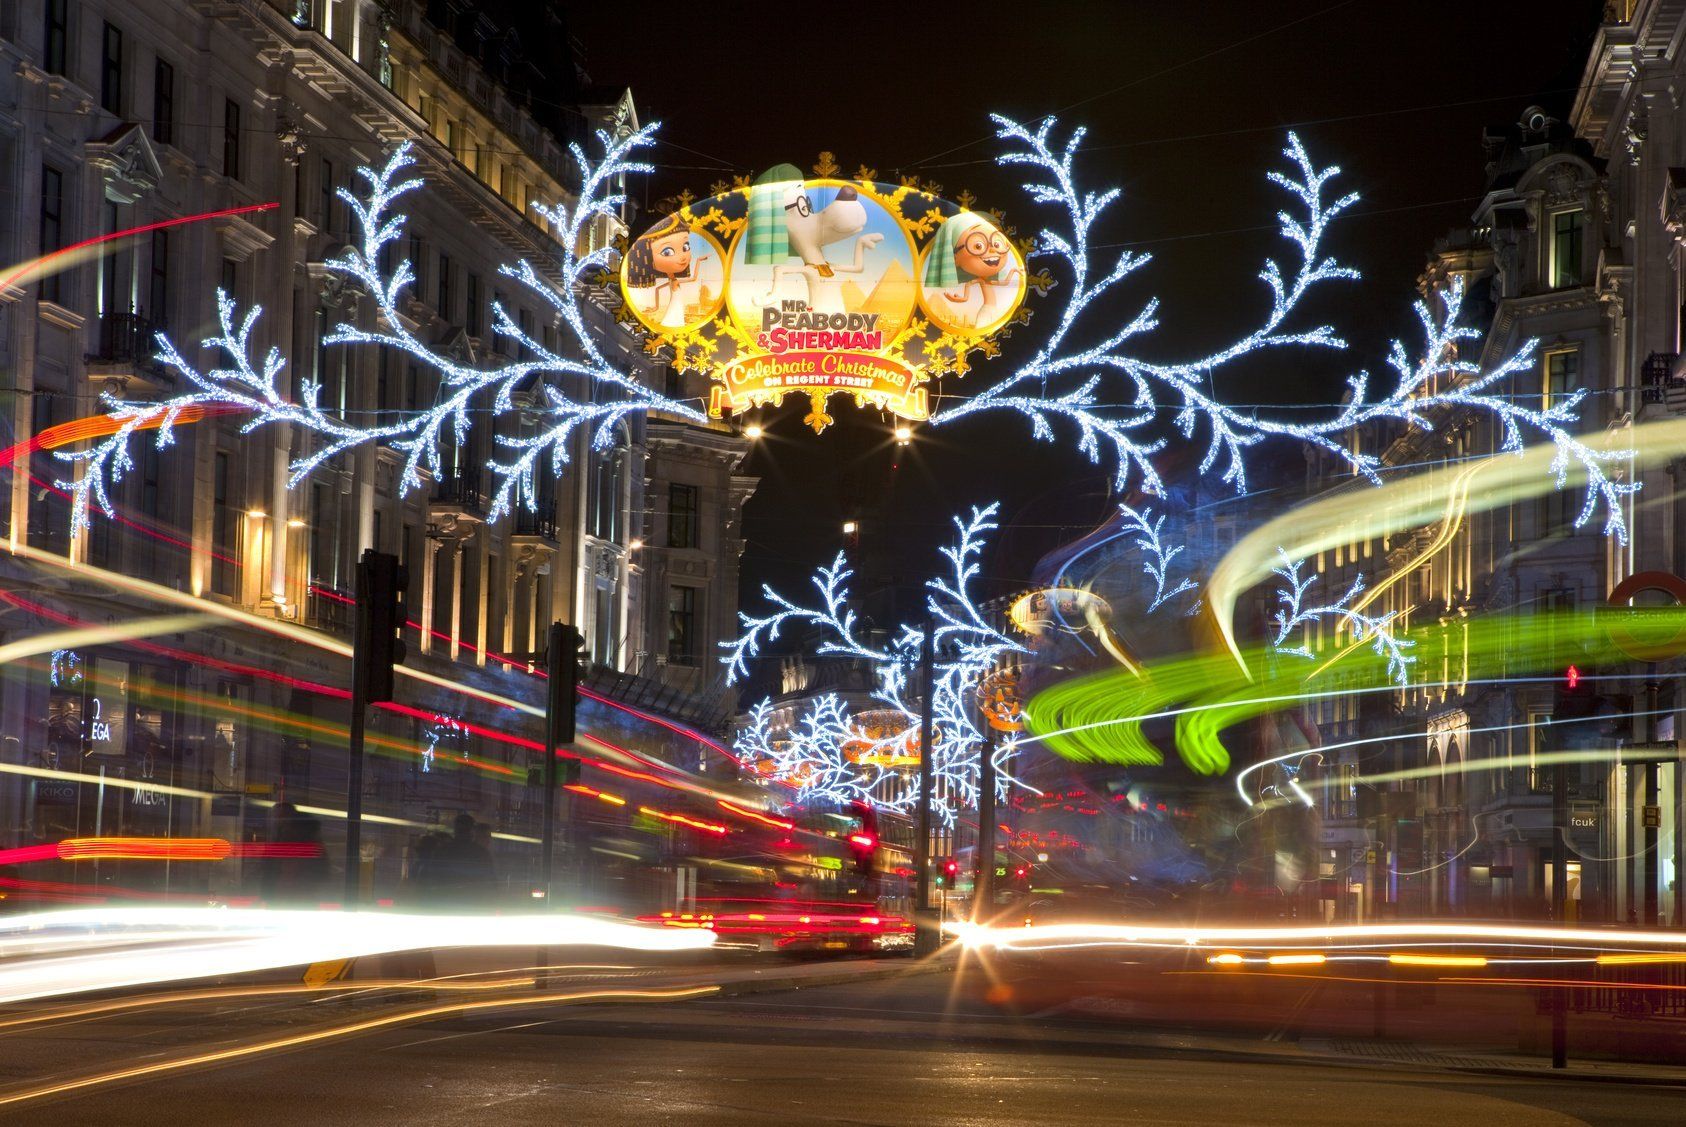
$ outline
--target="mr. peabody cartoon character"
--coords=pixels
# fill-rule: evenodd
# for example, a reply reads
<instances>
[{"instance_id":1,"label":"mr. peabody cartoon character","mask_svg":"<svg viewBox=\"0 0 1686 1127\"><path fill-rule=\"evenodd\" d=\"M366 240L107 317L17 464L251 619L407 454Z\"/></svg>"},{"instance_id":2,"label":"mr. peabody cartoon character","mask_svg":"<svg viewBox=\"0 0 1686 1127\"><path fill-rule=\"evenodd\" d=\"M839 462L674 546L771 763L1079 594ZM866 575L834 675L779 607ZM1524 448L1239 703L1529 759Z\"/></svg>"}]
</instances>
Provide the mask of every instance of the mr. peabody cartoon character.
<instances>
[{"instance_id":1,"label":"mr. peabody cartoon character","mask_svg":"<svg viewBox=\"0 0 1686 1127\"><path fill-rule=\"evenodd\" d=\"M762 306L776 302L780 286L786 277L799 276L805 281L809 309L824 313L847 313L840 274L860 274L864 271L865 253L883 241L880 233L861 234L867 223L867 211L856 189L848 185L835 189L835 196L822 208L814 207L814 195L804 184L799 170L791 165L779 165L760 176L752 190L744 263L774 266L769 290L755 301ZM852 263L832 263L825 248L853 237ZM791 256L801 260L790 264Z\"/></svg>"}]
</instances>

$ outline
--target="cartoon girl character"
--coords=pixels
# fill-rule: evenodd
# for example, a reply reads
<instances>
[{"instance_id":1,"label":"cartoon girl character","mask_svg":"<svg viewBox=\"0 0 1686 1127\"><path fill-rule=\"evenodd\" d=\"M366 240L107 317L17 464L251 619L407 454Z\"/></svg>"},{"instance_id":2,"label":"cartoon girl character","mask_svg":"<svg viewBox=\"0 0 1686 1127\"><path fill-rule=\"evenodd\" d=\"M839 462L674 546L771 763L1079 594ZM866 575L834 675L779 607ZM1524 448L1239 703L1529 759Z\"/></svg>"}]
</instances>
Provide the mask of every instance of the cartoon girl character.
<instances>
[{"instance_id":1,"label":"cartoon girl character","mask_svg":"<svg viewBox=\"0 0 1686 1127\"><path fill-rule=\"evenodd\" d=\"M948 303L952 316L938 319L981 333L992 331L1006 321L1016 302L1023 279L1023 271L1008 238L986 218L971 212L961 212L947 219L938 230L927 257L923 283L928 303L935 294Z\"/></svg>"},{"instance_id":2,"label":"cartoon girl character","mask_svg":"<svg viewBox=\"0 0 1686 1127\"><path fill-rule=\"evenodd\" d=\"M697 280L696 268L711 256L692 254L690 231L676 214L670 214L634 242L628 253L627 286L637 289L651 288L651 293L644 311L653 315L660 310L659 323L663 328L680 329L687 325L687 292Z\"/></svg>"}]
</instances>

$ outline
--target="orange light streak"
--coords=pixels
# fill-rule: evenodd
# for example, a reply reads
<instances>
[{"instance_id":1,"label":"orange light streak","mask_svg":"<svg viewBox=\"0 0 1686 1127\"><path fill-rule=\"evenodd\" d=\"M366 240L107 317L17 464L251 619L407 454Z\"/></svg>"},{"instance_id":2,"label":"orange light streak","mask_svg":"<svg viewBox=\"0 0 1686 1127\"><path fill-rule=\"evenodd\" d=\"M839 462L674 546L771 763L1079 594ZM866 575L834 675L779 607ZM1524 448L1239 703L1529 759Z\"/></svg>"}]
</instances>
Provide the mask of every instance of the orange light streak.
<instances>
[{"instance_id":1,"label":"orange light streak","mask_svg":"<svg viewBox=\"0 0 1686 1127\"><path fill-rule=\"evenodd\" d=\"M169 1060L131 1066L0 1095L0 1105L14 1104L84 1089L299 1047L426 1019L490 1009L601 1001L670 1001L717 993L720 986L705 986L651 990L613 990L514 996L471 1002L457 1002L417 1008L368 1019L216 1051L198 1053Z\"/></svg>"}]
</instances>

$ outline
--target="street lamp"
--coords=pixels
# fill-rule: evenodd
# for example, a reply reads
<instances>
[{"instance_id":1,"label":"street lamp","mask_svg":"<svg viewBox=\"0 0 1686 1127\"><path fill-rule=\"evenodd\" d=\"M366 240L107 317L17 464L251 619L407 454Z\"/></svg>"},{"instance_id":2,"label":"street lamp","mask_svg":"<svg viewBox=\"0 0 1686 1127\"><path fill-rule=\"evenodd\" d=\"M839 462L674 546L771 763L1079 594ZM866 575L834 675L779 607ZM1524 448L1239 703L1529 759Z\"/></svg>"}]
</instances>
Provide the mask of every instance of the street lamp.
<instances>
[{"instance_id":1,"label":"street lamp","mask_svg":"<svg viewBox=\"0 0 1686 1127\"><path fill-rule=\"evenodd\" d=\"M894 437L898 445L906 446L910 444L912 436L912 430L910 426L904 423L897 425L894 429Z\"/></svg>"},{"instance_id":2,"label":"street lamp","mask_svg":"<svg viewBox=\"0 0 1686 1127\"><path fill-rule=\"evenodd\" d=\"M843 522L842 529L843 534L851 536L858 532L859 526L857 522L853 520Z\"/></svg>"},{"instance_id":3,"label":"street lamp","mask_svg":"<svg viewBox=\"0 0 1686 1127\"><path fill-rule=\"evenodd\" d=\"M743 428L743 433L745 437L752 441L757 440L762 437L764 430L760 424L751 422Z\"/></svg>"}]
</instances>

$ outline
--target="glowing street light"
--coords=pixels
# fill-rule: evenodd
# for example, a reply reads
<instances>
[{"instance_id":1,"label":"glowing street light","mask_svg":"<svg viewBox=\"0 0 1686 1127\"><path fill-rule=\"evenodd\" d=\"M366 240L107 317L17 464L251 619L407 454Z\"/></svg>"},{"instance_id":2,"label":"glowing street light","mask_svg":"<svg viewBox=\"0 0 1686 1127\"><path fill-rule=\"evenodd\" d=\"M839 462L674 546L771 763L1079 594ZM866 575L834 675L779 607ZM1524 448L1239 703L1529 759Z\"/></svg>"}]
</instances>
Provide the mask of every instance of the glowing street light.
<instances>
[{"instance_id":1,"label":"glowing street light","mask_svg":"<svg viewBox=\"0 0 1686 1127\"><path fill-rule=\"evenodd\" d=\"M904 423L896 426L894 430L894 437L898 445L906 446L910 444L912 437L912 430L910 426Z\"/></svg>"},{"instance_id":2,"label":"glowing street light","mask_svg":"<svg viewBox=\"0 0 1686 1127\"><path fill-rule=\"evenodd\" d=\"M743 428L743 435L748 439L753 441L761 438L764 432L763 427L758 423L750 423Z\"/></svg>"},{"instance_id":3,"label":"glowing street light","mask_svg":"<svg viewBox=\"0 0 1686 1127\"><path fill-rule=\"evenodd\" d=\"M843 534L852 536L858 532L859 527L858 522L851 520L843 522L842 529Z\"/></svg>"}]
</instances>

